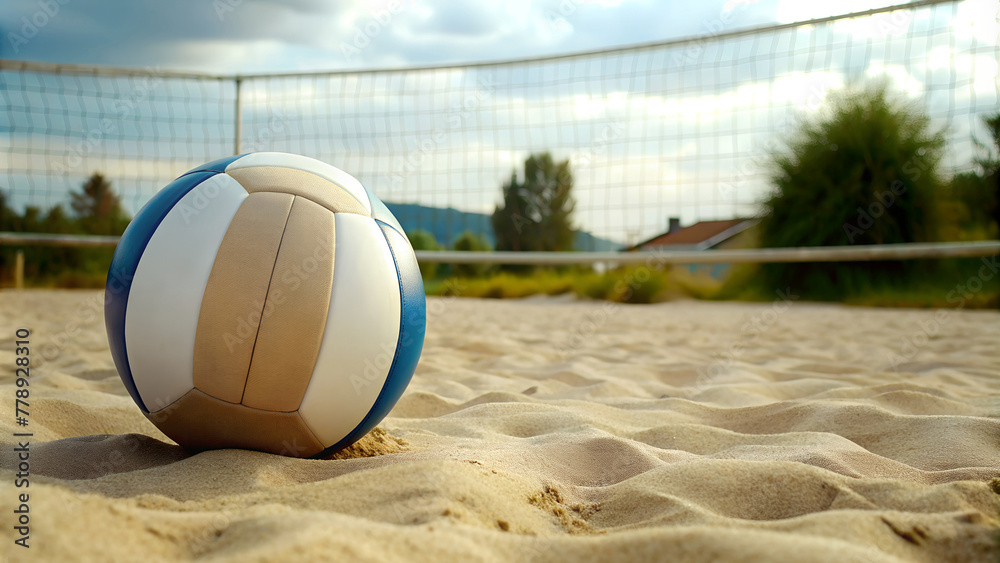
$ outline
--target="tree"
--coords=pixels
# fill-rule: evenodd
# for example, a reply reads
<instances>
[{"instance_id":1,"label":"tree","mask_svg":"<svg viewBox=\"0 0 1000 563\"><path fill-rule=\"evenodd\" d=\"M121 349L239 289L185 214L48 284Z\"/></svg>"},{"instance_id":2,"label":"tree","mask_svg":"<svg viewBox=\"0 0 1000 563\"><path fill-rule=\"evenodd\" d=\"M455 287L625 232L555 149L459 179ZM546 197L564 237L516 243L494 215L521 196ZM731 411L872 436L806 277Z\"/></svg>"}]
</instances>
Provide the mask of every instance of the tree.
<instances>
[{"instance_id":1,"label":"tree","mask_svg":"<svg viewBox=\"0 0 1000 563\"><path fill-rule=\"evenodd\" d=\"M993 147L989 147L984 143L977 142L986 153L985 157L975 159L976 164L980 167L986 190L992 192L992 210L993 219L1000 229L1000 111L995 114L986 116L982 119L992 137ZM996 152L994 157L994 148Z\"/></svg>"},{"instance_id":2,"label":"tree","mask_svg":"<svg viewBox=\"0 0 1000 563\"><path fill-rule=\"evenodd\" d=\"M81 226L85 233L107 235L120 235L128 224L129 218L122 208L119 196L114 193L111 183L101 174L96 172L83 184L81 192L71 192L71 206L79 218Z\"/></svg>"},{"instance_id":3,"label":"tree","mask_svg":"<svg viewBox=\"0 0 1000 563\"><path fill-rule=\"evenodd\" d=\"M81 265L82 260L86 253L80 248L60 246L47 248L48 253L46 257L53 266L54 274L62 271L78 269ZM56 205L50 209L42 222L42 230L47 233L60 234L73 233L78 228L64 210L63 205ZM103 255L107 255L109 249L101 249Z\"/></svg>"},{"instance_id":4,"label":"tree","mask_svg":"<svg viewBox=\"0 0 1000 563\"><path fill-rule=\"evenodd\" d=\"M986 152L986 156L975 159L975 163L982 169L984 175L988 175L992 172L996 172L1000 165L1000 111L995 114L984 116L982 120L992 138L993 146L991 147L984 143L976 141L977 145ZM994 151L996 151L996 155L994 157Z\"/></svg>"},{"instance_id":5,"label":"tree","mask_svg":"<svg viewBox=\"0 0 1000 563\"><path fill-rule=\"evenodd\" d=\"M759 227L762 247L830 246L898 243L934 240L937 234L934 202L943 187L938 169L945 141L942 132L931 131L929 117L917 106L898 99L884 83L867 89L846 91L833 99L830 111L814 121L804 121L787 143L787 150L772 155L771 193L764 202L764 214ZM783 289L790 285L812 298L838 298L867 288L874 282L893 282L912 274L913 263L894 262L771 264L762 266L766 287Z\"/></svg>"},{"instance_id":6,"label":"tree","mask_svg":"<svg viewBox=\"0 0 1000 563\"><path fill-rule=\"evenodd\" d=\"M0 231L11 231L16 230L16 226L17 214L7 205L8 197L4 191L0 190Z\"/></svg>"},{"instance_id":7,"label":"tree","mask_svg":"<svg viewBox=\"0 0 1000 563\"><path fill-rule=\"evenodd\" d=\"M556 164L548 152L531 156L524 162L524 181L519 182L515 171L502 187L503 203L496 207L491 220L496 239L496 249L502 251L571 251L576 233L571 223L575 204L572 194L573 181L568 159Z\"/></svg>"},{"instance_id":8,"label":"tree","mask_svg":"<svg viewBox=\"0 0 1000 563\"><path fill-rule=\"evenodd\" d=\"M16 231L19 218L15 212L8 207L8 195L2 190L0 190L0 232L5 231ZM6 275L12 270L14 251L9 247L0 247L0 273Z\"/></svg>"},{"instance_id":9,"label":"tree","mask_svg":"<svg viewBox=\"0 0 1000 563\"><path fill-rule=\"evenodd\" d=\"M944 240L981 240L995 237L993 225L997 194L995 185L991 184L989 176L983 176L975 172L968 171L956 174L949 182L946 201L942 201L939 206L946 231L943 235Z\"/></svg>"},{"instance_id":10,"label":"tree","mask_svg":"<svg viewBox=\"0 0 1000 563\"><path fill-rule=\"evenodd\" d=\"M101 174L95 173L83 185L80 192L71 192L71 205L75 213L70 215L62 204L44 211L38 206L26 205L21 215L9 207L7 194L0 190L0 231L31 232L62 234L85 234L118 235L124 231L129 219L111 185ZM98 248L27 246L20 248L8 247L0 248L0 270L7 272L13 262L15 253L19 250L24 251L26 279L39 284L54 283L61 286L102 287L114 250L110 248Z\"/></svg>"}]
</instances>

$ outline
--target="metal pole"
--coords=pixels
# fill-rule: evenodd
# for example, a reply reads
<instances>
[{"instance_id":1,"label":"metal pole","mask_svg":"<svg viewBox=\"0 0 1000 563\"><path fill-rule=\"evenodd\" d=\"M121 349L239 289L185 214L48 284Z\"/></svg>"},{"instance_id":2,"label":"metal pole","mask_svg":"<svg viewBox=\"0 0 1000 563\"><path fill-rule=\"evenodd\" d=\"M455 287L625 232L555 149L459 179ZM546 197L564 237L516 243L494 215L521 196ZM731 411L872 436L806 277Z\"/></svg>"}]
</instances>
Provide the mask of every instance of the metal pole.
<instances>
[{"instance_id":1,"label":"metal pole","mask_svg":"<svg viewBox=\"0 0 1000 563\"><path fill-rule=\"evenodd\" d=\"M24 286L24 253L22 250L18 250L16 254L15 265L15 290L22 290Z\"/></svg>"},{"instance_id":2,"label":"metal pole","mask_svg":"<svg viewBox=\"0 0 1000 563\"><path fill-rule=\"evenodd\" d=\"M1000 240L950 243L907 243L882 245L714 250L663 250L628 252L485 252L451 251L416 251L417 261L423 263L489 263L539 265L560 265L601 263L621 265L630 264L643 264L650 266L669 264L710 264L868 261L875 260L896 260L922 258L980 257L1000 254Z\"/></svg>"},{"instance_id":3,"label":"metal pole","mask_svg":"<svg viewBox=\"0 0 1000 563\"><path fill-rule=\"evenodd\" d=\"M241 92L241 87L242 79L238 77L235 80L235 105L234 154L236 155L241 154L242 121Z\"/></svg>"},{"instance_id":4,"label":"metal pole","mask_svg":"<svg viewBox=\"0 0 1000 563\"><path fill-rule=\"evenodd\" d=\"M76 235L59 234L6 232L0 232L0 246L8 245L17 246L31 245L38 246L99 247L115 247L121 237L113 236Z\"/></svg>"},{"instance_id":5,"label":"metal pole","mask_svg":"<svg viewBox=\"0 0 1000 563\"><path fill-rule=\"evenodd\" d=\"M712 250L665 250L622 252L526 252L416 251L416 257L420 263L494 263L538 265L561 265L601 263L658 265L663 264L771 263L788 262L828 262L949 258L960 257L983 257L1000 255L1000 240L936 243L907 243L880 245ZM116 246L120 237L110 236L76 235L34 233L0 232L0 245L77 246Z\"/></svg>"}]
</instances>

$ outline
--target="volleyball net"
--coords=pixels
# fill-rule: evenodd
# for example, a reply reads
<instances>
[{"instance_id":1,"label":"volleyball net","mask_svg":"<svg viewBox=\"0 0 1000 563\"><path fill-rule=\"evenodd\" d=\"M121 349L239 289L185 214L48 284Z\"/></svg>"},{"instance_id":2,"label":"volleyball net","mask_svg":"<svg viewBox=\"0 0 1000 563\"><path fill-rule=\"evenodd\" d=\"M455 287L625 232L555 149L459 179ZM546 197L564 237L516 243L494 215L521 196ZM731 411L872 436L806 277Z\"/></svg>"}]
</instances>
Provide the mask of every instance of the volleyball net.
<instances>
[{"instance_id":1,"label":"volleyball net","mask_svg":"<svg viewBox=\"0 0 1000 563\"><path fill-rule=\"evenodd\" d=\"M816 115L832 92L873 79L886 80L894 91L924 106L935 129L946 129L945 171L952 173L972 169L977 139L989 139L980 117L1000 106L996 2L930 0L855 14L747 30L729 28L736 7L704 23L705 34L693 38L556 57L422 68L243 76L215 76L158 69L124 69L0 60L0 186L13 208L63 206L92 172L104 173L133 215L163 185L198 164L241 151L285 151L314 157L350 172L401 213L404 224L428 225L445 244L465 230L482 231L501 196L501 187L531 154L549 151L556 160L569 159L575 182L575 226L593 237L578 237L580 250L607 251L664 233L672 216L687 224L704 220L752 217L769 188L765 160L796 127L797 120Z\"/></svg>"}]
</instances>

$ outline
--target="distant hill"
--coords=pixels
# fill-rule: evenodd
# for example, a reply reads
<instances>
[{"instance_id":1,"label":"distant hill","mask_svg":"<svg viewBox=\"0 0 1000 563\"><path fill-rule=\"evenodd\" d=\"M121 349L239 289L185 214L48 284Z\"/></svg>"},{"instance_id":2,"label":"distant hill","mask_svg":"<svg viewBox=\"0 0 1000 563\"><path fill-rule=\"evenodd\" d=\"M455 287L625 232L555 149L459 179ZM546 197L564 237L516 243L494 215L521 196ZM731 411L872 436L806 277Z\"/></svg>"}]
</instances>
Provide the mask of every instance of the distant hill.
<instances>
[{"instance_id":1,"label":"distant hill","mask_svg":"<svg viewBox=\"0 0 1000 563\"><path fill-rule=\"evenodd\" d=\"M462 211L451 208L437 208L415 204L395 203L385 202L387 206L407 232L419 229L431 232L440 244L450 246L465 230L484 235L489 241L491 246L495 247L495 239L489 215ZM575 242L575 250L590 251L613 251L622 248L621 244L595 236L583 231L578 231Z\"/></svg>"}]
</instances>

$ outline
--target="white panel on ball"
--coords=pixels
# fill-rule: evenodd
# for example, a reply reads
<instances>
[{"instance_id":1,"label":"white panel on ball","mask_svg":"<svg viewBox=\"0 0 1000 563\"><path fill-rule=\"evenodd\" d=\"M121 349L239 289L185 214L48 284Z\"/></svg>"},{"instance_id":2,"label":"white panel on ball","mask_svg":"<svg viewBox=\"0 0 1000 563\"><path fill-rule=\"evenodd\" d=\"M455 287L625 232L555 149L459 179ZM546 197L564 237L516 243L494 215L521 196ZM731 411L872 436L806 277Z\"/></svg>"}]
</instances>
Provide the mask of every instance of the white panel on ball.
<instances>
[{"instance_id":1,"label":"white panel on ball","mask_svg":"<svg viewBox=\"0 0 1000 563\"><path fill-rule=\"evenodd\" d=\"M358 425L373 406L383 387L395 355L401 320L400 290L396 266L385 238L374 219L355 214L339 213L335 215L336 244L331 302L324 334L314 369L299 410L301 417L320 441L329 446L339 441Z\"/></svg>"},{"instance_id":2,"label":"white panel on ball","mask_svg":"<svg viewBox=\"0 0 1000 563\"><path fill-rule=\"evenodd\" d=\"M217 251L234 215L248 194L236 180L224 174L216 174L192 189L168 212L150 239L138 263L128 299L125 317L125 339L129 362L137 390L150 412L161 410L193 388L193 361L195 337L203 296Z\"/></svg>"},{"instance_id":3,"label":"white panel on ball","mask_svg":"<svg viewBox=\"0 0 1000 563\"><path fill-rule=\"evenodd\" d=\"M349 174L333 166L311 158L295 154L276 152L258 152L249 154L230 163L226 168L227 172L233 170L245 168L265 166L290 168L311 173L326 179L343 188L362 204L371 215L371 205L366 190L359 181Z\"/></svg>"}]
</instances>

